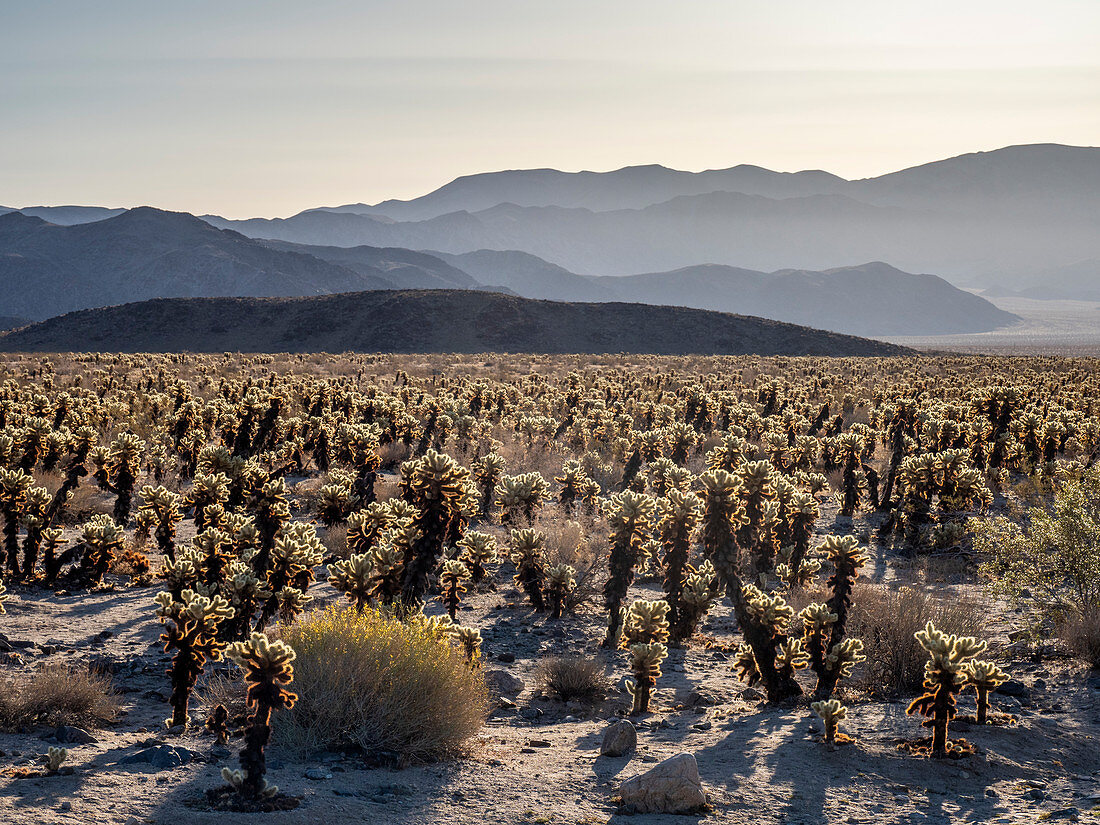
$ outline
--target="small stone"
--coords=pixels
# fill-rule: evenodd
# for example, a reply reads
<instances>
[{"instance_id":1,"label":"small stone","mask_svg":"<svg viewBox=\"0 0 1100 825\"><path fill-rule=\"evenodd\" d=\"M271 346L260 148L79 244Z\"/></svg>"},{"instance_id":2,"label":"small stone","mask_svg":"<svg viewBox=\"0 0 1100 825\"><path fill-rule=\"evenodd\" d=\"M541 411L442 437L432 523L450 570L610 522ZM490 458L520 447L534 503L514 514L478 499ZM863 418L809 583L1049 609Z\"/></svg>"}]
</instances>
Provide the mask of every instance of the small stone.
<instances>
[{"instance_id":1,"label":"small stone","mask_svg":"<svg viewBox=\"0 0 1100 825\"><path fill-rule=\"evenodd\" d=\"M747 687L740 693L740 698L746 701L754 702L763 700L765 696L763 693L755 688Z\"/></svg>"},{"instance_id":2,"label":"small stone","mask_svg":"<svg viewBox=\"0 0 1100 825\"><path fill-rule=\"evenodd\" d=\"M333 778L333 774L324 768L310 768L304 774L305 778L315 781L329 780Z\"/></svg>"},{"instance_id":3,"label":"small stone","mask_svg":"<svg viewBox=\"0 0 1100 825\"><path fill-rule=\"evenodd\" d=\"M1080 810L1075 807L1071 806L1050 812L1047 816L1047 820L1067 819L1071 821L1076 821L1080 819Z\"/></svg>"},{"instance_id":4,"label":"small stone","mask_svg":"<svg viewBox=\"0 0 1100 825\"><path fill-rule=\"evenodd\" d=\"M550 741L541 739L531 739L528 743L530 747L537 748L547 748L552 747L552 743Z\"/></svg>"},{"instance_id":5,"label":"small stone","mask_svg":"<svg viewBox=\"0 0 1100 825\"><path fill-rule=\"evenodd\" d=\"M1042 790L1035 788L1031 788L1023 794L1024 798L1033 801L1041 801L1046 798Z\"/></svg>"},{"instance_id":6,"label":"small stone","mask_svg":"<svg viewBox=\"0 0 1100 825\"><path fill-rule=\"evenodd\" d=\"M642 774L628 780L621 785L619 790L624 811L639 813L688 813L701 809L706 803L706 796L702 788L695 756L690 753L681 753L664 761Z\"/></svg>"},{"instance_id":7,"label":"small stone","mask_svg":"<svg viewBox=\"0 0 1100 825\"><path fill-rule=\"evenodd\" d=\"M496 655L496 660L502 663L514 663L516 659L515 654L510 652L502 652Z\"/></svg>"},{"instance_id":8,"label":"small stone","mask_svg":"<svg viewBox=\"0 0 1100 825\"><path fill-rule=\"evenodd\" d=\"M602 740L600 750L601 755L611 757L621 757L633 751L637 745L637 732L635 727L627 718L613 722L605 729Z\"/></svg>"},{"instance_id":9,"label":"small stone","mask_svg":"<svg viewBox=\"0 0 1100 825\"><path fill-rule=\"evenodd\" d=\"M71 801L62 801L59 806L59 810L66 812L72 810L72 805Z\"/></svg>"}]
</instances>

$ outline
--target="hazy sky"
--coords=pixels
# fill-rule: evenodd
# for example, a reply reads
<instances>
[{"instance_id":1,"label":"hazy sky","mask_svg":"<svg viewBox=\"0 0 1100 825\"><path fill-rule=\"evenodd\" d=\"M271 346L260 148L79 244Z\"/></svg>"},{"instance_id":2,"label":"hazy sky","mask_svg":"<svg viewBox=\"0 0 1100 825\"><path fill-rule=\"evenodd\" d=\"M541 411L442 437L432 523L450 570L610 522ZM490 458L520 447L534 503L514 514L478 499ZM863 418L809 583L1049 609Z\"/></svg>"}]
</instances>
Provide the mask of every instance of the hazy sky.
<instances>
[{"instance_id":1,"label":"hazy sky","mask_svg":"<svg viewBox=\"0 0 1100 825\"><path fill-rule=\"evenodd\" d=\"M74 204L146 205L233 217L286 215L314 206L417 196L463 174L507 168L612 169L645 162L692 170L752 163L784 171L819 167L849 177L864 177L960 153L1034 141L1100 145L1100 0L923 0L919 3L884 0L420 0L337 2L333 0L0 0L0 205Z\"/></svg>"}]
</instances>

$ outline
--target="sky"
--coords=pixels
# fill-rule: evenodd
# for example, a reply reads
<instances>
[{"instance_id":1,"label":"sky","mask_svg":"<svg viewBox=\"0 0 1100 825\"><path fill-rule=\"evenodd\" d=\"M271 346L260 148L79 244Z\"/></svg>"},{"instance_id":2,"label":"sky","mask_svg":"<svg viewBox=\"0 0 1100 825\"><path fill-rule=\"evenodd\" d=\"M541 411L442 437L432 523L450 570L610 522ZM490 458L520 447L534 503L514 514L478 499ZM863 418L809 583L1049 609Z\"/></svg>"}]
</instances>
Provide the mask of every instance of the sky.
<instances>
[{"instance_id":1,"label":"sky","mask_svg":"<svg viewBox=\"0 0 1100 825\"><path fill-rule=\"evenodd\" d=\"M418 196L464 174L515 168L612 169L649 162L691 171L750 163L782 171L817 168L855 179L956 155L1021 143L1100 145L1100 0L924 0L920 3L873 0L408 0L300 0L0 0L0 205L143 205L230 217L287 216L310 207Z\"/></svg>"}]
</instances>

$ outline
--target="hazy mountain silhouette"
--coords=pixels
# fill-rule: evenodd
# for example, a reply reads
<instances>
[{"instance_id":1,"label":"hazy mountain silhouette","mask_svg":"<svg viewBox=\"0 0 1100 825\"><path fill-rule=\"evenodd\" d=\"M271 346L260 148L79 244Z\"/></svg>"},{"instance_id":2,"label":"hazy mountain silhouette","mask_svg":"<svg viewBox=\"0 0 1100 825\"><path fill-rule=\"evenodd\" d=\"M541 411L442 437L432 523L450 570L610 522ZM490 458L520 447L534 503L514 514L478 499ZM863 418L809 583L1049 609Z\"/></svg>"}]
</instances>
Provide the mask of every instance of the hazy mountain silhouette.
<instances>
[{"instance_id":1,"label":"hazy mountain silhouette","mask_svg":"<svg viewBox=\"0 0 1100 825\"><path fill-rule=\"evenodd\" d=\"M25 215L39 218L58 225L72 225L103 220L122 214L127 209L121 208L110 208L94 206L38 206L15 208L0 206L0 215L18 211Z\"/></svg>"},{"instance_id":2,"label":"hazy mountain silhouette","mask_svg":"<svg viewBox=\"0 0 1100 825\"><path fill-rule=\"evenodd\" d=\"M0 335L0 351L196 351L311 352L315 351L448 352L646 353L675 354L893 355L910 351L889 344L762 319L692 309L617 303L592 304L537 301L487 292L448 290L364 292L302 298L219 298L161 299L71 313Z\"/></svg>"},{"instance_id":3,"label":"hazy mountain silhouette","mask_svg":"<svg viewBox=\"0 0 1100 825\"><path fill-rule=\"evenodd\" d=\"M578 274L613 275L674 269L705 261L767 271L783 268L827 269L850 264L854 260L886 260L906 271L933 271L960 284L991 278L1035 281L1046 269L1100 256L1100 148L1032 144L964 155L865 180L847 181L819 171L784 176L749 166L694 174L657 167L634 167L607 173L563 173L547 169L466 176L414 201L307 211L287 219L230 221L210 216L211 223L258 237L317 244L395 246L462 254L483 249L525 251Z\"/></svg>"},{"instance_id":4,"label":"hazy mountain silhouette","mask_svg":"<svg viewBox=\"0 0 1100 825\"><path fill-rule=\"evenodd\" d=\"M343 247L296 244L280 241L263 241L264 246L282 251L303 253L347 268L365 275L382 276L399 289L433 289L446 288L481 289L482 284L468 273L434 255L401 248L383 248L367 246Z\"/></svg>"},{"instance_id":5,"label":"hazy mountain silhouette","mask_svg":"<svg viewBox=\"0 0 1100 825\"><path fill-rule=\"evenodd\" d=\"M235 232L220 230L189 214L168 212L142 207L102 221L64 227L18 213L0 215L0 304L6 312L39 319L70 311L156 297L227 296L288 296L344 292L425 284L438 285L441 272L460 279L464 276L442 261L405 250L376 251L374 268L366 264L367 253L361 250L355 266L343 266L300 252L275 249ZM419 271L416 261L431 265L429 270ZM343 250L351 258L355 251Z\"/></svg>"}]
</instances>

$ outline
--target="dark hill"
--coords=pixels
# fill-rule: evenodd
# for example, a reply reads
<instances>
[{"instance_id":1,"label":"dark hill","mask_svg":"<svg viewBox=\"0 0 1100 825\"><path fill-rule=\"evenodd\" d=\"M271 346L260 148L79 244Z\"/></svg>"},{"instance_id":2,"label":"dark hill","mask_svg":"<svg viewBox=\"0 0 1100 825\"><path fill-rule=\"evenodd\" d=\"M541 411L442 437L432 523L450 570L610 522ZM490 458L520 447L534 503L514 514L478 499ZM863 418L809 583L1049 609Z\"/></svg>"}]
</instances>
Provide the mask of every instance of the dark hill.
<instances>
[{"instance_id":1,"label":"dark hill","mask_svg":"<svg viewBox=\"0 0 1100 825\"><path fill-rule=\"evenodd\" d=\"M456 290L376 291L301 298L224 298L162 299L71 313L0 335L0 351L284 351L477 352L725 354L868 356L910 353L895 345L761 319L692 309L620 303L587 304L529 300L495 293Z\"/></svg>"},{"instance_id":2,"label":"dark hill","mask_svg":"<svg viewBox=\"0 0 1100 825\"><path fill-rule=\"evenodd\" d=\"M188 213L176 213L141 207L101 221L63 227L22 213L0 214L0 305L7 314L39 319L75 310L161 297L294 296L391 288L395 285L381 268L342 266L302 252L273 249L233 231L218 229ZM417 266L407 263L402 278L409 279ZM439 268L450 269L443 261L435 261Z\"/></svg>"}]
</instances>

